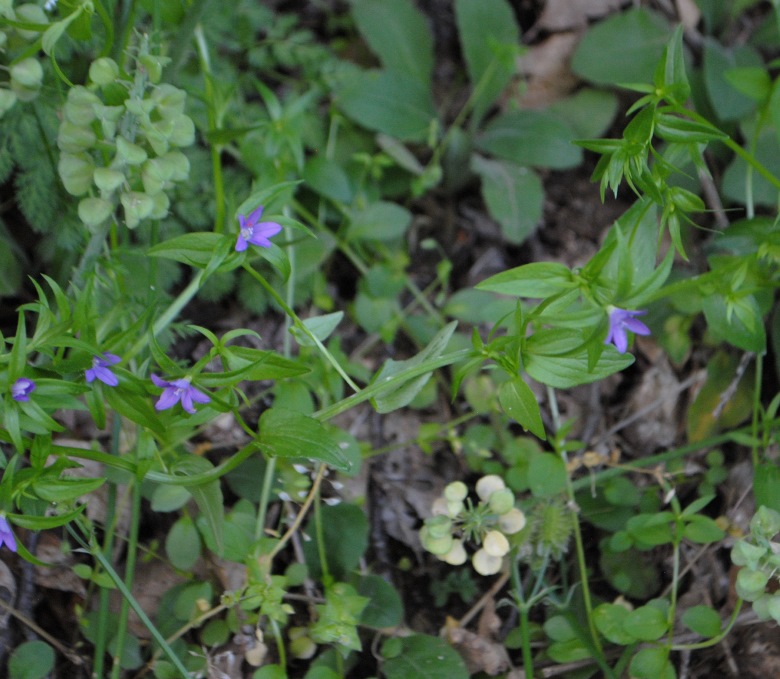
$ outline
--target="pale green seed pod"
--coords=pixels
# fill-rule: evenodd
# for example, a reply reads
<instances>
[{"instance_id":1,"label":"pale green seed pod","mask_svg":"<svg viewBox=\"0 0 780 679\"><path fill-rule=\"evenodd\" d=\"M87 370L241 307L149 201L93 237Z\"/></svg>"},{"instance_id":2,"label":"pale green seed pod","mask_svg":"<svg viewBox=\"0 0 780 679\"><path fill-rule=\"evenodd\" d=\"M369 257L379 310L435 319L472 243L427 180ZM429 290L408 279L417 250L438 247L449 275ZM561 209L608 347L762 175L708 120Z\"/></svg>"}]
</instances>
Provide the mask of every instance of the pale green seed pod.
<instances>
[{"instance_id":1,"label":"pale green seed pod","mask_svg":"<svg viewBox=\"0 0 780 679\"><path fill-rule=\"evenodd\" d=\"M114 169L108 168L97 168L94 172L94 183L102 193L110 194L124 184L126 178L124 173Z\"/></svg>"},{"instance_id":2,"label":"pale green seed pod","mask_svg":"<svg viewBox=\"0 0 780 679\"><path fill-rule=\"evenodd\" d=\"M140 146L127 140L120 136L116 140L117 151L116 156L117 161L122 165L139 165L146 161L148 155L146 151Z\"/></svg>"},{"instance_id":3,"label":"pale green seed pod","mask_svg":"<svg viewBox=\"0 0 780 679\"><path fill-rule=\"evenodd\" d=\"M48 17L40 6L28 3L14 8L17 21L26 23L47 24L49 23ZM28 41L35 41L41 34L37 31L22 29L16 29L19 35L24 39Z\"/></svg>"},{"instance_id":4,"label":"pale green seed pod","mask_svg":"<svg viewBox=\"0 0 780 679\"><path fill-rule=\"evenodd\" d=\"M447 500L451 502L463 501L468 496L468 489L465 483L458 481L448 483L444 490L444 495Z\"/></svg>"},{"instance_id":5,"label":"pale green seed pod","mask_svg":"<svg viewBox=\"0 0 780 679\"><path fill-rule=\"evenodd\" d=\"M40 63L36 58L30 57L12 65L9 70L12 86L15 83L24 88L37 91L40 87L43 79L43 69Z\"/></svg>"},{"instance_id":6,"label":"pale green seed pod","mask_svg":"<svg viewBox=\"0 0 780 679\"><path fill-rule=\"evenodd\" d=\"M446 554L452 548L453 538L451 534L447 534L441 537L432 537L426 525L420 531L420 538L422 546L431 553L438 556Z\"/></svg>"},{"instance_id":7,"label":"pale green seed pod","mask_svg":"<svg viewBox=\"0 0 780 679\"><path fill-rule=\"evenodd\" d=\"M307 636L300 636L294 639L291 639L289 647L291 656L298 659L309 659L314 656L317 650L317 644Z\"/></svg>"},{"instance_id":8,"label":"pale green seed pod","mask_svg":"<svg viewBox=\"0 0 780 679\"><path fill-rule=\"evenodd\" d=\"M476 489L477 494L483 502L487 502L493 492L505 488L505 482L499 475L487 475L477 480Z\"/></svg>"},{"instance_id":9,"label":"pale green seed pod","mask_svg":"<svg viewBox=\"0 0 780 679\"><path fill-rule=\"evenodd\" d=\"M151 219L161 219L168 215L170 204L170 200L168 196L165 192L161 192L152 197L153 203L153 209L149 216Z\"/></svg>"},{"instance_id":10,"label":"pale green seed pod","mask_svg":"<svg viewBox=\"0 0 780 679\"><path fill-rule=\"evenodd\" d=\"M89 191L92 185L94 169L94 164L90 156L84 153L75 154L65 153L61 153L58 165L58 172L65 188L68 193L75 196L79 196L83 195Z\"/></svg>"},{"instance_id":11,"label":"pale green seed pod","mask_svg":"<svg viewBox=\"0 0 780 679\"><path fill-rule=\"evenodd\" d=\"M93 148L96 142L96 135L90 127L82 127L74 124L68 120L63 120L60 124L57 143L61 151L71 153L78 153Z\"/></svg>"},{"instance_id":12,"label":"pale green seed pod","mask_svg":"<svg viewBox=\"0 0 780 679\"><path fill-rule=\"evenodd\" d=\"M427 527L431 536L435 538L439 538L451 533L452 529L452 523L449 517L440 515L426 520L425 524Z\"/></svg>"},{"instance_id":13,"label":"pale green seed pod","mask_svg":"<svg viewBox=\"0 0 780 679\"><path fill-rule=\"evenodd\" d=\"M522 530L525 526L527 521L524 513L520 510L514 507L507 512L501 515L498 519L498 525L501 531L507 535L512 535Z\"/></svg>"},{"instance_id":14,"label":"pale green seed pod","mask_svg":"<svg viewBox=\"0 0 780 679\"><path fill-rule=\"evenodd\" d=\"M111 215L114 207L112 203L101 198L89 197L83 199L79 202L78 209L79 217L84 224L92 230L104 223Z\"/></svg>"},{"instance_id":15,"label":"pale green seed pod","mask_svg":"<svg viewBox=\"0 0 780 679\"><path fill-rule=\"evenodd\" d=\"M176 147L186 147L192 145L195 140L195 131L194 122L186 115L181 115L172 120L173 130L169 137L170 144Z\"/></svg>"},{"instance_id":16,"label":"pale green seed pod","mask_svg":"<svg viewBox=\"0 0 780 679\"><path fill-rule=\"evenodd\" d=\"M482 575L492 575L498 573L500 570L503 562L502 558L489 555L484 549L480 549L472 556L472 564L476 572Z\"/></svg>"},{"instance_id":17,"label":"pale green seed pod","mask_svg":"<svg viewBox=\"0 0 780 679\"><path fill-rule=\"evenodd\" d=\"M152 198L143 193L131 191L121 195L120 200L124 208L125 219L127 227L131 229L136 228L141 221L149 217L154 208L154 204Z\"/></svg>"},{"instance_id":18,"label":"pale green seed pod","mask_svg":"<svg viewBox=\"0 0 780 679\"><path fill-rule=\"evenodd\" d=\"M488 503L491 511L497 514L502 515L509 511L514 507L515 497L513 491L507 487L499 490L494 491L489 497Z\"/></svg>"},{"instance_id":19,"label":"pale green seed pod","mask_svg":"<svg viewBox=\"0 0 780 679\"><path fill-rule=\"evenodd\" d=\"M462 540L454 539L450 550L445 554L439 557L442 560L451 565L456 566L462 565L467 561L468 557Z\"/></svg>"},{"instance_id":20,"label":"pale green seed pod","mask_svg":"<svg viewBox=\"0 0 780 679\"><path fill-rule=\"evenodd\" d=\"M184 113L187 95L185 91L167 83L163 83L153 90L151 94L150 99L155 102L157 111L162 118L171 119L177 118Z\"/></svg>"},{"instance_id":21,"label":"pale green seed pod","mask_svg":"<svg viewBox=\"0 0 780 679\"><path fill-rule=\"evenodd\" d=\"M502 557L508 553L510 548L509 542L504 534L496 530L491 530L484 536L482 543L482 548L491 556L498 557Z\"/></svg>"},{"instance_id":22,"label":"pale green seed pod","mask_svg":"<svg viewBox=\"0 0 780 679\"><path fill-rule=\"evenodd\" d=\"M96 117L96 109L103 105L101 101L93 92L91 92L82 86L77 86L70 89L63 111L64 118L74 125L81 127L89 127L92 122Z\"/></svg>"},{"instance_id":23,"label":"pale green seed pod","mask_svg":"<svg viewBox=\"0 0 780 679\"><path fill-rule=\"evenodd\" d=\"M1 117L14 106L18 99L17 94L10 90L0 88L0 117Z\"/></svg>"},{"instance_id":24,"label":"pale green seed pod","mask_svg":"<svg viewBox=\"0 0 780 679\"><path fill-rule=\"evenodd\" d=\"M97 85L103 87L115 82L119 76L120 71L119 67L115 61L108 57L101 57L94 61L90 64L89 74L90 80Z\"/></svg>"}]
</instances>

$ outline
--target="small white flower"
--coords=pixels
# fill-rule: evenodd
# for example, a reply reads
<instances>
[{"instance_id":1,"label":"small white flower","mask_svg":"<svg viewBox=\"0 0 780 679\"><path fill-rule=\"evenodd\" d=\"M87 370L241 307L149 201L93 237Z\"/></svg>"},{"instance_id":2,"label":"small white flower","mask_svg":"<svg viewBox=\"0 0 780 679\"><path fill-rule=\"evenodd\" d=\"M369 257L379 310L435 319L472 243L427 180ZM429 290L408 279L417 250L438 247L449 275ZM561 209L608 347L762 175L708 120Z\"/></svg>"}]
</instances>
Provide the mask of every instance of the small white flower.
<instances>
[{"instance_id":1,"label":"small white flower","mask_svg":"<svg viewBox=\"0 0 780 679\"><path fill-rule=\"evenodd\" d=\"M451 565L456 566L464 564L468 557L462 540L454 540L450 549L447 553L439 557L442 560Z\"/></svg>"}]
</instances>

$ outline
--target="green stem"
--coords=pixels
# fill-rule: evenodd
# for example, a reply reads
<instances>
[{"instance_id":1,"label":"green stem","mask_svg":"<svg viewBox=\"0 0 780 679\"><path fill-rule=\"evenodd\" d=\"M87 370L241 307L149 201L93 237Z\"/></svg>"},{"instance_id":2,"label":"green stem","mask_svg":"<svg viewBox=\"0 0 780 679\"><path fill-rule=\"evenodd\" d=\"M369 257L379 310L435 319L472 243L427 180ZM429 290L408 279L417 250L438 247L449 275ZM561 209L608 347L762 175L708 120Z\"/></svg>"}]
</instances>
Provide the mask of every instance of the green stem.
<instances>
[{"instance_id":1,"label":"green stem","mask_svg":"<svg viewBox=\"0 0 780 679\"><path fill-rule=\"evenodd\" d=\"M514 548L510 558L511 568L511 579L516 603L520 618L521 646L523 661L524 677L533 677L533 654L531 649L529 607L524 600L523 595L523 585L520 577L519 568L519 561L517 553L517 548Z\"/></svg>"},{"instance_id":2,"label":"green stem","mask_svg":"<svg viewBox=\"0 0 780 679\"><path fill-rule=\"evenodd\" d=\"M264 535L264 531L272 484L275 475L276 457L271 456L267 456L262 488L261 492L255 529L255 541L257 541Z\"/></svg>"},{"instance_id":3,"label":"green stem","mask_svg":"<svg viewBox=\"0 0 780 679\"><path fill-rule=\"evenodd\" d=\"M137 557L141 507L141 480L137 478L132 482L132 501L130 525L126 558L124 585L128 592L132 592ZM122 653L124 648L131 602L128 597L122 597L118 624L115 639L115 646L111 679L119 679L122 669L121 665Z\"/></svg>"},{"instance_id":4,"label":"green stem","mask_svg":"<svg viewBox=\"0 0 780 679\"><path fill-rule=\"evenodd\" d=\"M671 650L678 651L688 651L701 649L714 646L718 644L728 635L735 624L740 611L744 602L742 599L738 599L729 621L725 628L720 634L705 641L693 644L680 644L671 646Z\"/></svg>"},{"instance_id":5,"label":"green stem","mask_svg":"<svg viewBox=\"0 0 780 679\"><path fill-rule=\"evenodd\" d=\"M210 133L218 129L221 123L217 107L210 60L207 46L201 25L194 26L193 31L200 59L201 69L204 76L204 96L207 107L208 124ZM215 210L215 222L214 231L219 234L224 232L226 217L226 212L223 175L221 157L221 145L213 142L210 146L210 151L214 188Z\"/></svg>"},{"instance_id":6,"label":"green stem","mask_svg":"<svg viewBox=\"0 0 780 679\"><path fill-rule=\"evenodd\" d=\"M165 312L157 318L152 327L152 335L156 337L176 318L181 311L192 299L195 296L208 275L207 270L200 270L193 278L187 286L173 301ZM147 347L149 342L148 337L141 335L130 349L130 350L124 354L125 361L129 361Z\"/></svg>"},{"instance_id":7,"label":"green stem","mask_svg":"<svg viewBox=\"0 0 780 679\"><path fill-rule=\"evenodd\" d=\"M260 273L255 270L250 264L246 263L242 266L251 276L256 279L292 320L296 327L312 341L318 348L323 355L334 368L346 383L356 392L361 392L360 388L347 374L335 358L316 336L310 331L293 310Z\"/></svg>"},{"instance_id":8,"label":"green stem","mask_svg":"<svg viewBox=\"0 0 780 679\"><path fill-rule=\"evenodd\" d=\"M751 449L751 454L754 470L757 469L760 462L758 449L759 445L759 437L758 435L761 403L761 392L763 376L763 360L764 354L762 353L755 356L756 365L755 370L754 390L753 399L753 410L751 424L751 429L753 441Z\"/></svg>"}]
</instances>

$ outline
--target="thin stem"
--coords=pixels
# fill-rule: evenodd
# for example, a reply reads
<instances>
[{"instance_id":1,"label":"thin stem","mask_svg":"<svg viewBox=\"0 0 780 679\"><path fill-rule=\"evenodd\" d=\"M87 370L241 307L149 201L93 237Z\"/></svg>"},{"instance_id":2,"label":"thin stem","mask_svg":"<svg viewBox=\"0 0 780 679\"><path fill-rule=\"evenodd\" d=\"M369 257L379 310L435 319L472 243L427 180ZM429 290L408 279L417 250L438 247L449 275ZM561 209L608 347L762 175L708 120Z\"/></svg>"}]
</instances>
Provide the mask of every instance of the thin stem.
<instances>
[{"instance_id":1,"label":"thin stem","mask_svg":"<svg viewBox=\"0 0 780 679\"><path fill-rule=\"evenodd\" d=\"M742 599L738 599L735 606L730 619L728 623L721 633L705 641L693 644L680 644L671 646L671 650L677 651L696 650L713 646L721 642L730 632L736 623L741 609L744 602Z\"/></svg>"},{"instance_id":2,"label":"thin stem","mask_svg":"<svg viewBox=\"0 0 780 679\"><path fill-rule=\"evenodd\" d=\"M257 541L263 536L264 531L268 505L270 501L270 497L271 489L275 475L276 457L270 456L266 456L266 466L263 479L263 484L261 492L255 529L255 541Z\"/></svg>"},{"instance_id":3,"label":"thin stem","mask_svg":"<svg viewBox=\"0 0 780 679\"><path fill-rule=\"evenodd\" d=\"M219 128L221 123L216 100L210 60L208 49L203 32L202 26L199 24L193 27L193 31L200 59L200 63L204 78L204 96L207 106L207 111L209 131L213 132ZM221 155L221 145L216 143L210 143L210 151L214 188L215 210L215 221L214 232L219 233L224 233L226 218L226 212ZM205 1L200 3L205 6Z\"/></svg>"},{"instance_id":4,"label":"thin stem","mask_svg":"<svg viewBox=\"0 0 780 679\"><path fill-rule=\"evenodd\" d=\"M307 327L301 320L294 311L266 280L263 276L247 263L242 266L250 275L256 279L281 307L285 312L293 321L296 327L303 333L313 342L342 378L355 392L361 392L360 388L347 374L335 358L316 336Z\"/></svg>"},{"instance_id":5,"label":"thin stem","mask_svg":"<svg viewBox=\"0 0 780 679\"><path fill-rule=\"evenodd\" d=\"M526 677L533 677L533 655L531 647L530 634L530 630L529 607L523 599L523 585L520 577L519 568L519 561L517 553L517 548L515 548L510 556L512 585L520 618L521 644L524 673Z\"/></svg>"}]
</instances>

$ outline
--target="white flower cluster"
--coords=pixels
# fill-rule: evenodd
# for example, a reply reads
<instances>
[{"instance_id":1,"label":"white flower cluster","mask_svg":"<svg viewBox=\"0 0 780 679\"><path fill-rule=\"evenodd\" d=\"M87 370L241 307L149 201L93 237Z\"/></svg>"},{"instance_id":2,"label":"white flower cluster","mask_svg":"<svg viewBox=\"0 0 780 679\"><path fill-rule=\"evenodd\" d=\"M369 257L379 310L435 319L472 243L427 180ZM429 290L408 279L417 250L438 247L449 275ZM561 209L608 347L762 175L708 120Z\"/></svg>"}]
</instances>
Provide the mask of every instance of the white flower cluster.
<instances>
[{"instance_id":1,"label":"white flower cluster","mask_svg":"<svg viewBox=\"0 0 780 679\"><path fill-rule=\"evenodd\" d=\"M523 512L515 507L515 497L511 489L507 488L502 478L496 475L486 475L478 481L475 488L479 501L476 505L469 499L467 486L459 481L448 484L442 497L436 499L433 506L433 516L426 521L420 532L421 543L425 549L451 565L463 565L468 559L466 543L471 542L481 545L471 558L474 569L482 575L493 575L501 569L504 556L511 550L507 536L520 532L526 526L526 518Z\"/></svg>"}]
</instances>

